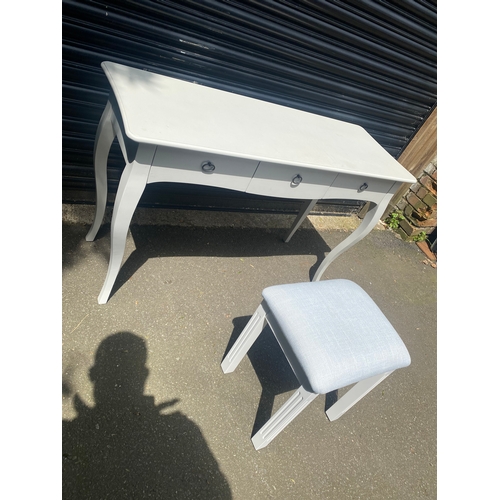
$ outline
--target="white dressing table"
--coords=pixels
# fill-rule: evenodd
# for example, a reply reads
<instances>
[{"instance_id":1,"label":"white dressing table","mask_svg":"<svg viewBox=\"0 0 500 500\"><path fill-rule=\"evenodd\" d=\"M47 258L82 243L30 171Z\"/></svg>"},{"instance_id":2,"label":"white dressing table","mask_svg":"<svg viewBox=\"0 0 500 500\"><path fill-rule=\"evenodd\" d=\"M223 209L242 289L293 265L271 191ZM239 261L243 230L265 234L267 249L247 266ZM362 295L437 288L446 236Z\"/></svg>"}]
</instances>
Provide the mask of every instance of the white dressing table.
<instances>
[{"instance_id":1,"label":"white dressing table","mask_svg":"<svg viewBox=\"0 0 500 500\"><path fill-rule=\"evenodd\" d=\"M98 126L94 149L94 163L96 182L96 214L85 240L93 241L102 222L107 199L107 159L112 142L117 136L126 164L120 180L113 210L111 226L111 252L107 275L98 299L100 305L107 302L122 263L130 221L146 185L157 182L177 182L219 187L265 196L306 200L285 240L287 243L319 199L350 199L370 202L369 210L358 228L326 256L316 272L313 281L319 280L326 268L335 258L369 233L383 214L392 196L403 183L414 183L415 179L361 127L321 116L109 62L102 62L102 67L110 83L112 91Z\"/></svg>"}]
</instances>

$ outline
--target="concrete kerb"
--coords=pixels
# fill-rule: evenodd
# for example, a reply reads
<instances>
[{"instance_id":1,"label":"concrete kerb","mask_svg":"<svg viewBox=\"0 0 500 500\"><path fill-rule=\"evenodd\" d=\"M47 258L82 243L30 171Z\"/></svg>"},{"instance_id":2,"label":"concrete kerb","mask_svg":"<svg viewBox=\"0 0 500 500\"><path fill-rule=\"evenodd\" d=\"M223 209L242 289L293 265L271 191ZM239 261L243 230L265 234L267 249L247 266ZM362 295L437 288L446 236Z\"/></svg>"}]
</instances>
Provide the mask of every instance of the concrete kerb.
<instances>
[{"instance_id":1,"label":"concrete kerb","mask_svg":"<svg viewBox=\"0 0 500 500\"><path fill-rule=\"evenodd\" d=\"M266 214L196 210L188 210L153 208L146 208L138 207L132 219L132 224L147 225L166 225L192 227L237 227L273 229L290 227L295 217L294 215L280 214ZM356 215L346 216L340 216L308 215L308 221L317 231L352 231L359 225L360 219ZM95 209L93 205L81 204L62 204L62 221L66 223L92 224ZM111 223L112 209L107 207L103 223ZM385 229L385 225L380 221L374 229Z\"/></svg>"}]
</instances>

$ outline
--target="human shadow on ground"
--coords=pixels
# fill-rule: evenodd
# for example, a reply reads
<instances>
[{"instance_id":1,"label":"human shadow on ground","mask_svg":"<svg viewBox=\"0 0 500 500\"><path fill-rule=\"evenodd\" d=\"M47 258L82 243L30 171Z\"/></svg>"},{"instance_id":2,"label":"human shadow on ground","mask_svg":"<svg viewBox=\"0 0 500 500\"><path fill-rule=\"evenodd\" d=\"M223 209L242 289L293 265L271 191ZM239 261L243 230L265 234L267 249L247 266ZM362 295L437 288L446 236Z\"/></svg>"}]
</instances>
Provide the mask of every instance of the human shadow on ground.
<instances>
[{"instance_id":1,"label":"human shadow on ground","mask_svg":"<svg viewBox=\"0 0 500 500\"><path fill-rule=\"evenodd\" d=\"M272 416L275 397L288 392L297 390L300 385L288 361L270 327L266 324L261 333L247 353L249 359L262 387L262 391L257 410L251 435L253 437ZM233 319L233 331L224 354L223 359L234 344L248 322L252 316L245 316ZM333 391L325 395L325 411L338 400L338 391Z\"/></svg>"},{"instance_id":2,"label":"human shadow on ground","mask_svg":"<svg viewBox=\"0 0 500 500\"><path fill-rule=\"evenodd\" d=\"M155 405L153 396L144 396L144 388L148 373L146 365L147 351L146 344L142 338L130 332L119 332L106 338L97 349L94 366L90 370L89 374L94 386L95 407L89 407L75 394L74 405L78 415L74 420L62 422L63 477L63 499L72 500L133 499L231 499L232 495L227 481L207 445L199 428L181 412L175 411L164 415L161 411L172 407L177 403L177 399Z\"/></svg>"}]
</instances>

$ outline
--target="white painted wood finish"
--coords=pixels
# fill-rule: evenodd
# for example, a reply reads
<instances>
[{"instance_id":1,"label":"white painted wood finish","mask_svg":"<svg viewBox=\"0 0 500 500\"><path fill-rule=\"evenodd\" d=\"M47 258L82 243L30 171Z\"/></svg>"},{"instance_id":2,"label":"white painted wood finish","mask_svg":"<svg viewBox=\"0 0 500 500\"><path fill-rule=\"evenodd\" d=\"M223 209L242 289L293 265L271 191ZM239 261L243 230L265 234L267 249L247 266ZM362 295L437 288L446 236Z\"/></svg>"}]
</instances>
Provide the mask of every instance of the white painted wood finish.
<instances>
[{"instance_id":1,"label":"white painted wood finish","mask_svg":"<svg viewBox=\"0 0 500 500\"><path fill-rule=\"evenodd\" d=\"M385 194L389 192L395 183L394 181L386 180L364 176L339 174L324 195L324 199L349 199L367 201L379 202L384 198Z\"/></svg>"},{"instance_id":2,"label":"white painted wood finish","mask_svg":"<svg viewBox=\"0 0 500 500\"><path fill-rule=\"evenodd\" d=\"M233 372L261 333L266 323L266 313L262 305L259 306L230 350L225 357L221 365L224 373L229 373Z\"/></svg>"},{"instance_id":3,"label":"white painted wood finish","mask_svg":"<svg viewBox=\"0 0 500 500\"><path fill-rule=\"evenodd\" d=\"M366 395L390 375L393 371L383 373L373 376L358 382L352 387L336 402L325 412L330 422L338 419L358 402Z\"/></svg>"},{"instance_id":4,"label":"white painted wood finish","mask_svg":"<svg viewBox=\"0 0 500 500\"><path fill-rule=\"evenodd\" d=\"M225 188L241 191L245 191L252 178L258 166L258 161L231 157L210 153L184 150L177 148L158 147L147 183L160 182L177 182L195 184L201 184L209 186Z\"/></svg>"},{"instance_id":5,"label":"white painted wood finish","mask_svg":"<svg viewBox=\"0 0 500 500\"><path fill-rule=\"evenodd\" d=\"M308 391L304 387L300 386L296 391L276 412L266 423L252 438L252 442L256 451L265 447L288 425L319 395Z\"/></svg>"},{"instance_id":6,"label":"white painted wood finish","mask_svg":"<svg viewBox=\"0 0 500 500\"><path fill-rule=\"evenodd\" d=\"M379 220L393 193L404 183L412 183L416 180L361 127L336 120L175 79L109 62L103 62L102 67L111 84L112 92L97 130L94 155L96 182L96 215L86 239L92 242L102 222L107 196L107 159L112 142L117 136L126 164L120 181L112 218L111 244L112 248L107 276L98 300L101 304L107 302L122 261L129 224L146 184L160 182L180 182L225 188L259 195L306 200L285 240L289 241L318 199L349 199L370 201L372 205L361 226L327 256L312 280L318 280L334 258L365 236Z\"/></svg>"},{"instance_id":7,"label":"white painted wood finish","mask_svg":"<svg viewBox=\"0 0 500 500\"><path fill-rule=\"evenodd\" d=\"M221 363L221 367L224 374L232 373L237 367L265 328L266 324L270 326L292 369L300 381L301 365L295 363L296 356L288 343L283 341L285 337L267 304L264 300L259 306ZM252 438L252 442L256 450L264 448L316 398L318 394L307 390L301 385L297 390L275 413ZM338 419L394 371L390 371L358 381L339 399L325 412L330 421Z\"/></svg>"},{"instance_id":8,"label":"white painted wood finish","mask_svg":"<svg viewBox=\"0 0 500 500\"><path fill-rule=\"evenodd\" d=\"M307 168L266 162L260 162L256 172L247 189L249 193L286 198L311 199L322 199L330 185L338 174L337 172Z\"/></svg>"},{"instance_id":9,"label":"white painted wood finish","mask_svg":"<svg viewBox=\"0 0 500 500\"><path fill-rule=\"evenodd\" d=\"M135 142L175 147L276 163L356 174L402 182L414 182L414 178L360 126L298 110L140 70L109 62L103 62L102 67L110 83L117 100L122 116L126 135Z\"/></svg>"}]
</instances>

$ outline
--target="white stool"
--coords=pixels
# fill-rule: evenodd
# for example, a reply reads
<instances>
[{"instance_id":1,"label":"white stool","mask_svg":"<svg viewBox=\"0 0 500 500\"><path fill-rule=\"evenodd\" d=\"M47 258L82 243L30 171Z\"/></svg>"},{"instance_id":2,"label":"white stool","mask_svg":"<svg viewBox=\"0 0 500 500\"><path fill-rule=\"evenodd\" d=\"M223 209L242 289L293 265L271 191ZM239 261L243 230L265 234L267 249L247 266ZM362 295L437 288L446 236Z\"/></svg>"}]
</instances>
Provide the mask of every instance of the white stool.
<instances>
[{"instance_id":1,"label":"white stool","mask_svg":"<svg viewBox=\"0 0 500 500\"><path fill-rule=\"evenodd\" d=\"M347 393L327 410L326 414L330 421L337 419L396 369L408 366L411 361L408 351L396 331L368 294L356 284L346 279L331 280L272 286L264 289L262 302L221 364L224 373L233 372L268 322L301 386L293 395L251 439L257 450L267 446L316 396L356 383Z\"/></svg>"}]
</instances>

